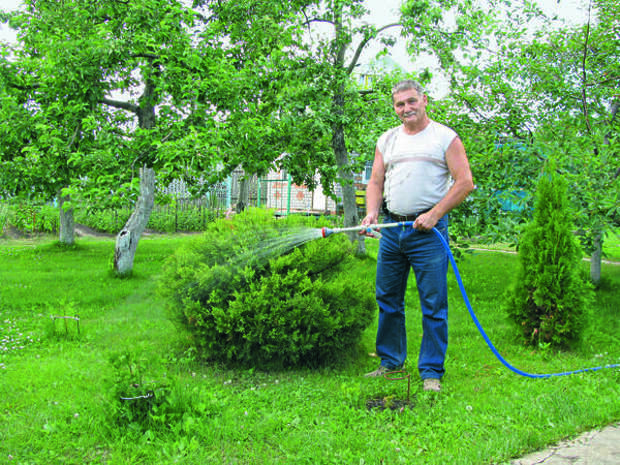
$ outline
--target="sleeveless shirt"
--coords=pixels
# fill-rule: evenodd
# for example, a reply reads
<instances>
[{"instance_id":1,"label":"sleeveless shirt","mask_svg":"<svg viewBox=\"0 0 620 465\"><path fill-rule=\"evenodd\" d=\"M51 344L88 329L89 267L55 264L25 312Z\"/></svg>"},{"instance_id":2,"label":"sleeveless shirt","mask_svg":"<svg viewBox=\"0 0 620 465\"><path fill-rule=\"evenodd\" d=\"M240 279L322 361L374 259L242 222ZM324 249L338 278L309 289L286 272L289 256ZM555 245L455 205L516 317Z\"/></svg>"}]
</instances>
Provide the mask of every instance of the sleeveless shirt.
<instances>
[{"instance_id":1,"label":"sleeveless shirt","mask_svg":"<svg viewBox=\"0 0 620 465\"><path fill-rule=\"evenodd\" d=\"M451 184L451 176L445 158L445 154L450 144L457 135L455 131L441 124L431 120L425 129L416 134L412 135L405 133L403 125L391 129L382 134L378 140L377 147L383 156L385 172L384 187L384 194L388 210L399 215L409 215L432 208L436 204L445 196Z\"/></svg>"}]
</instances>

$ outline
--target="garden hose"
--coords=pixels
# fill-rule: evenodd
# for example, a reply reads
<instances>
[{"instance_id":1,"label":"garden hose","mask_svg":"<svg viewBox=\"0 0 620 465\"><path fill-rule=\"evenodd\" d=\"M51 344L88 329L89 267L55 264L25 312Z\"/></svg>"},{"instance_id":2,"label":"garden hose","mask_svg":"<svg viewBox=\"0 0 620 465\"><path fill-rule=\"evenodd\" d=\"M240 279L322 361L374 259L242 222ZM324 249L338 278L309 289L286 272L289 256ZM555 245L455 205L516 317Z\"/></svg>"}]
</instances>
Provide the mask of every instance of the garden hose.
<instances>
[{"instance_id":1,"label":"garden hose","mask_svg":"<svg viewBox=\"0 0 620 465\"><path fill-rule=\"evenodd\" d=\"M471 317L483 338L492 352L503 365L510 370L519 375L530 378L545 378L570 375L580 373L598 371L603 369L616 368L620 367L620 364L613 364L596 367L580 369L572 371L546 374L536 374L528 373L517 368L508 363L495 347L482 327L478 319L473 310L465 289L457 266L453 255L447 241L437 229L433 228L432 230L439 239L442 245L446 251L455 274L458 285L463 299ZM404 227L409 226L413 227L413 221L395 223L377 224L336 229L322 228L321 233L323 238L335 233L354 231L365 231L376 237L381 237L375 229L384 228L388 228L400 226Z\"/></svg>"},{"instance_id":2,"label":"garden hose","mask_svg":"<svg viewBox=\"0 0 620 465\"><path fill-rule=\"evenodd\" d=\"M471 317L483 338L492 352L501 363L510 370L519 375L531 378L547 378L557 376L563 376L592 371L596 371L608 368L619 368L620 364L613 364L596 367L580 369L572 371L546 374L534 374L525 372L513 366L505 360L495 347L482 327L472 308L466 292L455 261L450 248L446 240L436 228L433 228L433 231L440 240L444 248L447 252L457 280L463 299Z\"/></svg>"}]
</instances>

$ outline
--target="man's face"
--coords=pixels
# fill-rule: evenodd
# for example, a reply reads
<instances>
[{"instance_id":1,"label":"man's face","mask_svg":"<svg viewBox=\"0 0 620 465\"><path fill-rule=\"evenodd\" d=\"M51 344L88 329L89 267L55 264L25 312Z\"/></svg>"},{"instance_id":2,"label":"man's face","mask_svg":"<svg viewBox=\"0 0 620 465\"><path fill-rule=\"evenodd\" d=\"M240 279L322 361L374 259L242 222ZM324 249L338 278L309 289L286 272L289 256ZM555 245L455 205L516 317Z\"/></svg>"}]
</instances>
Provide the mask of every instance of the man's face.
<instances>
[{"instance_id":1,"label":"man's face","mask_svg":"<svg viewBox=\"0 0 620 465\"><path fill-rule=\"evenodd\" d=\"M423 121L426 116L427 96L424 94L420 94L414 89L410 89L393 94L393 106L396 113L402 122L406 124L414 124Z\"/></svg>"}]
</instances>

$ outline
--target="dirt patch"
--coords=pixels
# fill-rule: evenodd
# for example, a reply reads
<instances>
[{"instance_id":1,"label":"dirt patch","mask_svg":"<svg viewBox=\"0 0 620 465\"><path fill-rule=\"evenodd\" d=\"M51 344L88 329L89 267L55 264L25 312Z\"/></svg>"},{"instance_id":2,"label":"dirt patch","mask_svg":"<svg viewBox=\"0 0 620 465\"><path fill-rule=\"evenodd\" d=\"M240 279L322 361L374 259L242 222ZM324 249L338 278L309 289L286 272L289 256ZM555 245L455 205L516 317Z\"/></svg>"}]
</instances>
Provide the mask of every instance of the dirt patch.
<instances>
[{"instance_id":1,"label":"dirt patch","mask_svg":"<svg viewBox=\"0 0 620 465\"><path fill-rule=\"evenodd\" d=\"M386 396L384 397L380 397L372 398L367 400L365 405L367 410L377 409L378 410L384 410L389 409L393 411L397 411L402 412L406 409L414 409L414 402L411 400L394 398L394 396Z\"/></svg>"},{"instance_id":2,"label":"dirt patch","mask_svg":"<svg viewBox=\"0 0 620 465\"><path fill-rule=\"evenodd\" d=\"M9 225L4 228L3 232L0 236L5 237L9 239L19 239L30 238L34 236L34 234L20 230L11 225Z\"/></svg>"},{"instance_id":3,"label":"dirt patch","mask_svg":"<svg viewBox=\"0 0 620 465\"><path fill-rule=\"evenodd\" d=\"M109 233L103 232L98 231L85 225L80 224L76 223L74 227L76 237L114 237L114 235Z\"/></svg>"}]
</instances>

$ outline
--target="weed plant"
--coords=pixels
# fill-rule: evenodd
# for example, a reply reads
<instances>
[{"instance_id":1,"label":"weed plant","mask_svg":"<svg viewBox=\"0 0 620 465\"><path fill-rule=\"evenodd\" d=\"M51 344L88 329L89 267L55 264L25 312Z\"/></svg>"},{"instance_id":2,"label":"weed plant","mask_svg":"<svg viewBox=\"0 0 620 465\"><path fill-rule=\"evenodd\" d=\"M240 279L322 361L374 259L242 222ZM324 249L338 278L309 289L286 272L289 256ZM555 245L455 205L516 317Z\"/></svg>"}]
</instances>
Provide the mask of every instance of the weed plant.
<instances>
[{"instance_id":1,"label":"weed plant","mask_svg":"<svg viewBox=\"0 0 620 465\"><path fill-rule=\"evenodd\" d=\"M21 348L2 350L0 358L0 463L44 464L325 464L396 463L419 464L497 464L557 441L620 420L620 371L612 369L548 379L527 379L506 370L488 350L465 309L452 273L450 277L450 343L442 393L423 393L414 366L421 336L420 317L414 283L407 293L409 360L406 369L412 374L411 409L367 409L367 400L379 398L402 399L406 394L406 382L364 378L362 374L376 367L378 360L367 355L374 350L375 323L364 333L361 344L335 364L317 369L263 371L257 368L238 369L203 361L191 347L188 335L167 320L163 302L154 291L163 263L188 237L155 236L141 239L132 279L118 280L108 272L114 244L112 239L91 240L79 239L73 248L59 248L54 242L0 241L0 339L12 335L30 336ZM595 318L574 351L558 353L547 347L535 349L521 345L506 315L500 309L505 285L514 278L517 268L516 256L494 252L473 252L458 264L477 317L499 350L513 365L532 373L556 372L620 362L617 304L620 300L620 267L604 264L605 285L598 289L593 307ZM120 389L134 389L135 396L154 390L158 403L142 404L147 420L129 416L120 398ZM62 331L49 331L50 315L80 314L80 334L69 337ZM376 242L368 240L369 257L350 267L350 274L363 282L374 280Z\"/></svg>"}]
</instances>

